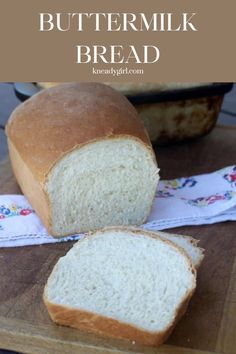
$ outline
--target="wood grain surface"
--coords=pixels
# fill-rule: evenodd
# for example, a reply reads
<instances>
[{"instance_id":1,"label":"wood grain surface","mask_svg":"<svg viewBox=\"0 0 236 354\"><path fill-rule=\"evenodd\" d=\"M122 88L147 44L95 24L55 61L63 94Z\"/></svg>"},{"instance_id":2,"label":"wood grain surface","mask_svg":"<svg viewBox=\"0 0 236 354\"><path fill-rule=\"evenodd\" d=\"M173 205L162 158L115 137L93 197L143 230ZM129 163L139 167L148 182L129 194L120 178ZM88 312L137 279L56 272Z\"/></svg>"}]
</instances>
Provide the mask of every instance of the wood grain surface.
<instances>
[{"instance_id":1,"label":"wood grain surface","mask_svg":"<svg viewBox=\"0 0 236 354\"><path fill-rule=\"evenodd\" d=\"M42 300L43 287L56 261L70 249L72 243L57 244L16 248L0 249L0 347L27 353L46 353L81 354L110 353L114 354L129 353L152 354L156 353L165 354L205 354L215 353L236 354L236 222L225 222L220 224L177 228L171 230L177 233L188 234L200 239L200 245L206 249L206 256L198 274L198 285L187 312L178 324L166 344L158 348L143 347L116 340L109 340L101 338L72 329L53 324L49 318ZM211 134L203 138L183 144L159 148L156 152L161 171L161 178L172 178L210 172L228 165L236 164L236 128L229 128L217 127ZM5 161L0 167L0 194L7 194L21 193L12 174L9 161Z\"/></svg>"}]
</instances>

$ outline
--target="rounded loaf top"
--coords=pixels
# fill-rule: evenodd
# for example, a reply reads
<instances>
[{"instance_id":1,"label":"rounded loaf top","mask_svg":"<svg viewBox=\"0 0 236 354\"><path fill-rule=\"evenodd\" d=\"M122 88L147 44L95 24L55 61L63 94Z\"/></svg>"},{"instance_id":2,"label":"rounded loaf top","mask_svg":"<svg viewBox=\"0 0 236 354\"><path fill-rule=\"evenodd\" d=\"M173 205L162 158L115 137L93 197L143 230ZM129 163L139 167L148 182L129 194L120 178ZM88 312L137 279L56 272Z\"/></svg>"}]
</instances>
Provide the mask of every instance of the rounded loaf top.
<instances>
[{"instance_id":1,"label":"rounded loaf top","mask_svg":"<svg viewBox=\"0 0 236 354\"><path fill-rule=\"evenodd\" d=\"M79 146L87 143L91 141L128 135L140 140L144 143L150 146L150 141L146 131L135 109L125 97L110 87L106 85L98 83L72 83L68 84L63 84L49 89L43 90L16 108L10 118L6 130L8 138L14 146L33 174L43 181L50 169L58 159L68 152Z\"/></svg>"}]
</instances>

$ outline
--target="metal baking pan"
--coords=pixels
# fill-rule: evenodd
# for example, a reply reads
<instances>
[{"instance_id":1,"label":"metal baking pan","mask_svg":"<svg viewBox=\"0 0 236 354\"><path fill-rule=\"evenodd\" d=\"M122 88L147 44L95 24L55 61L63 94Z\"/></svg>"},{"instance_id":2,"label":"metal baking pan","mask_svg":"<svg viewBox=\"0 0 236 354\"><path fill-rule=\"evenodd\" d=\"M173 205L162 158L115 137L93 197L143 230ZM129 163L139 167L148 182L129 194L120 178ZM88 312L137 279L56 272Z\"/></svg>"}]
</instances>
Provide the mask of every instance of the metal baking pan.
<instances>
[{"instance_id":1,"label":"metal baking pan","mask_svg":"<svg viewBox=\"0 0 236 354\"><path fill-rule=\"evenodd\" d=\"M198 137L207 134L214 128L220 111L224 96L228 92L232 89L234 83L213 83L200 86L192 86L188 88L180 88L163 90L149 91L126 95L129 100L136 108L142 121L143 121L149 134L151 140L153 144L160 145L178 142ZM14 83L14 88L16 95L22 102L41 90L36 83Z\"/></svg>"},{"instance_id":2,"label":"metal baking pan","mask_svg":"<svg viewBox=\"0 0 236 354\"><path fill-rule=\"evenodd\" d=\"M140 104L147 104L161 102L185 100L190 99L194 99L204 97L209 97L214 96L223 95L230 91L233 87L233 83L212 83L212 84L181 89L181 88L174 89L163 91L157 91L145 92L134 94L128 94L126 95L130 102L135 105ZM14 90L17 97L22 101L24 101L42 89L35 83L31 83L17 82L14 85Z\"/></svg>"}]
</instances>

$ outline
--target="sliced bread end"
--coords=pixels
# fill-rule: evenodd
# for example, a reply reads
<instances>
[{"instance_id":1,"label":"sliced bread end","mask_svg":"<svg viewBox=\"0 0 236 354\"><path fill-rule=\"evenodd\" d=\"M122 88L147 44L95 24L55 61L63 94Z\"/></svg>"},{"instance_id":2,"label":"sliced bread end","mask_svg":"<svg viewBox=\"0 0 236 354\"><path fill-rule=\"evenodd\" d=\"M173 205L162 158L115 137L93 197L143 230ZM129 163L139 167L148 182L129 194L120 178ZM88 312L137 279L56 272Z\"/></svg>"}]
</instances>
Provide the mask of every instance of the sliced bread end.
<instances>
[{"instance_id":1,"label":"sliced bread end","mask_svg":"<svg viewBox=\"0 0 236 354\"><path fill-rule=\"evenodd\" d=\"M56 323L77 328L84 331L91 332L105 336L131 340L146 345L159 345L167 338L178 320L185 312L189 301L196 287L196 271L190 259L182 249L170 241L139 229L113 228L96 232L77 242L67 255L59 260L48 280L44 293L44 300L52 320Z\"/></svg>"}]
</instances>

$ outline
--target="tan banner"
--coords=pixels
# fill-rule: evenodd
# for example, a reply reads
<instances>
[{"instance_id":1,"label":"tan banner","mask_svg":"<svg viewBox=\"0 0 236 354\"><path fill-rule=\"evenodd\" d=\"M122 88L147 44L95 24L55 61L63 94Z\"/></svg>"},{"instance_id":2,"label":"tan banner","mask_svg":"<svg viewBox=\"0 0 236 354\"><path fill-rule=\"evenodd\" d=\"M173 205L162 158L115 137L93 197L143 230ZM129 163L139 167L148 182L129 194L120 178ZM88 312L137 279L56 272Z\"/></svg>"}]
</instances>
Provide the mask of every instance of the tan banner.
<instances>
[{"instance_id":1,"label":"tan banner","mask_svg":"<svg viewBox=\"0 0 236 354\"><path fill-rule=\"evenodd\" d=\"M84 1L72 0L59 0L55 1L43 0L38 1L26 0L1 0L0 13L1 55L0 81L131 81L135 82L186 81L236 81L236 75L235 22L236 4L235 0L214 1L210 0L182 0L178 1L164 0L147 0L143 1L125 0L116 1L106 0L88 0Z\"/></svg>"}]
</instances>

